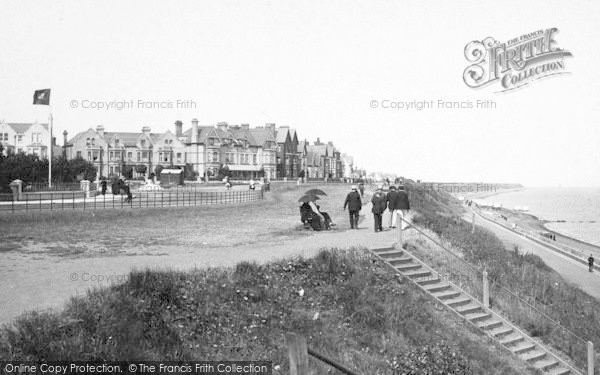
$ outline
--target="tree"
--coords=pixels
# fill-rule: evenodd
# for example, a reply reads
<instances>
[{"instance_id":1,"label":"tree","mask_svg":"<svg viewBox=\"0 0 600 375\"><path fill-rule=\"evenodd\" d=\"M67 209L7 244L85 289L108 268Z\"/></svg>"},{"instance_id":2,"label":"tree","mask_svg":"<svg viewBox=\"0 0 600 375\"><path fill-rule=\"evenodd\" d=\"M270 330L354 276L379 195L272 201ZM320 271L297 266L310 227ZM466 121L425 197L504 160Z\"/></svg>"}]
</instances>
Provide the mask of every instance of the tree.
<instances>
[{"instance_id":1,"label":"tree","mask_svg":"<svg viewBox=\"0 0 600 375\"><path fill-rule=\"evenodd\" d=\"M231 178L232 174L232 173L227 164L224 164L220 166L218 172L218 176L217 178L221 180L225 178L226 177Z\"/></svg>"},{"instance_id":2,"label":"tree","mask_svg":"<svg viewBox=\"0 0 600 375\"><path fill-rule=\"evenodd\" d=\"M154 172L157 177L160 178L160 175L161 171L165 168L161 165L157 165Z\"/></svg>"},{"instance_id":3,"label":"tree","mask_svg":"<svg viewBox=\"0 0 600 375\"><path fill-rule=\"evenodd\" d=\"M135 167L135 171L139 174L145 174L147 170L147 166L143 164L137 164Z\"/></svg>"},{"instance_id":4,"label":"tree","mask_svg":"<svg viewBox=\"0 0 600 375\"><path fill-rule=\"evenodd\" d=\"M183 176L184 174L184 179L191 180L195 180L197 177L198 176L198 172L194 170L194 168L192 164L189 163L185 165Z\"/></svg>"},{"instance_id":5,"label":"tree","mask_svg":"<svg viewBox=\"0 0 600 375\"><path fill-rule=\"evenodd\" d=\"M125 165L123 168L123 175L126 179L130 179L133 178L133 166L129 165Z\"/></svg>"},{"instance_id":6,"label":"tree","mask_svg":"<svg viewBox=\"0 0 600 375\"><path fill-rule=\"evenodd\" d=\"M57 158L54 158L52 171L55 181L62 182L76 182L84 179L87 180L94 180L97 174L97 168L90 162L80 157L73 159L68 159L62 155Z\"/></svg>"}]
</instances>

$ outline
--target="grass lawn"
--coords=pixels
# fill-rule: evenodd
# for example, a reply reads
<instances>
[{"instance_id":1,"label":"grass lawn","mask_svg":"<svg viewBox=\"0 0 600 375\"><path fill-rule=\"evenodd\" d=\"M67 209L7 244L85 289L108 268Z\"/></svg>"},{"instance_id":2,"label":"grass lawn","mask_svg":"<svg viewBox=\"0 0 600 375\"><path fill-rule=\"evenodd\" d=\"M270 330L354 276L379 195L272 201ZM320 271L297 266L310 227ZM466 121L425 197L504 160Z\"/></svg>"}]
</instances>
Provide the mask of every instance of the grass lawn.
<instances>
[{"instance_id":1,"label":"grass lawn","mask_svg":"<svg viewBox=\"0 0 600 375\"><path fill-rule=\"evenodd\" d=\"M330 212L335 221L347 215L341 210L348 186L339 184L317 185L273 185L273 191L265 194L265 199L261 201L234 205L126 209L51 211L6 214L0 217L0 253L10 251L33 252L59 256L102 256L135 254L140 248L149 249L155 248L167 252L169 247L220 247L286 239L314 234L303 229L299 219L298 199L304 191L317 186L329 194L321 200L322 209Z\"/></svg>"},{"instance_id":2,"label":"grass lawn","mask_svg":"<svg viewBox=\"0 0 600 375\"><path fill-rule=\"evenodd\" d=\"M296 332L306 337L310 347L364 374L522 374L535 372L433 301L411 284L403 283L382 264L362 250L338 251L334 249L307 260L296 259L263 265L245 262L232 269L210 269L191 272L133 272L127 283L91 292L86 296L74 298L61 313L34 313L20 317L11 328L0 330L0 360L117 360L121 359L170 360L203 360L212 359L273 361L276 373L289 373L285 332ZM328 366L310 359L311 374L328 373Z\"/></svg>"}]
</instances>

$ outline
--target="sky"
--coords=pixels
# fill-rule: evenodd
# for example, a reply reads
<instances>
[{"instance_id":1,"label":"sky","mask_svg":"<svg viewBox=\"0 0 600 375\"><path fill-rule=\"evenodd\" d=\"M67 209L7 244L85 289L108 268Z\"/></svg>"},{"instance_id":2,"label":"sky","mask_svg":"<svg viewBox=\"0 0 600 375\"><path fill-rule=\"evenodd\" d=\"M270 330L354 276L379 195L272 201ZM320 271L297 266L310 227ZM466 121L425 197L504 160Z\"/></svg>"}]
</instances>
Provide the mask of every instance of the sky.
<instances>
[{"instance_id":1,"label":"sky","mask_svg":"<svg viewBox=\"0 0 600 375\"><path fill-rule=\"evenodd\" d=\"M45 122L52 110L55 136L62 145L62 131L67 130L70 136L102 123L107 131L139 131L147 125L155 132L174 131L174 121L182 120L186 129L194 117L206 125L224 121L231 124L248 123L252 126L274 123L295 128L301 139L331 141L343 152L353 155L356 166L372 171L383 171L425 181L516 182L529 186L600 186L600 53L594 42L600 39L600 29L596 25L600 2L534 1L305 1L102 1L63 1L43 2L1 0L0 5L0 119L9 122ZM529 32L558 27L555 39L559 47L570 51L574 56L564 60L568 73L540 80L522 89L498 93L499 84L473 89L464 84L463 72L470 64L463 53L468 42L492 36L502 43ZM438 108L438 102L494 101L495 108ZM428 109L390 109L390 102L432 101L436 106ZM32 105L33 91L51 87L51 107ZM90 108L96 103L134 103L128 108ZM169 108L146 108L145 102L161 102ZM177 103L194 102L189 109Z\"/></svg>"}]
</instances>

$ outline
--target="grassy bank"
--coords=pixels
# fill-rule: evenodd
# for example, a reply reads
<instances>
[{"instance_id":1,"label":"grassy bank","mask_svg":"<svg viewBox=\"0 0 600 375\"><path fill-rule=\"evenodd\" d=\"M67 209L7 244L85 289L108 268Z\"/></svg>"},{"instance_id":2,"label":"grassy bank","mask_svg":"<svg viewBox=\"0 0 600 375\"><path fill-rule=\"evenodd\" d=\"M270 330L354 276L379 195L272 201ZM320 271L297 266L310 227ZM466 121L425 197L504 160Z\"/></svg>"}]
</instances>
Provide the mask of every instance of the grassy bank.
<instances>
[{"instance_id":1,"label":"grassy bank","mask_svg":"<svg viewBox=\"0 0 600 375\"><path fill-rule=\"evenodd\" d=\"M287 351L283 334L292 331L305 335L311 347L365 374L447 374L513 374L534 373L487 339L474 332L472 328L425 296L411 284L402 283L380 263L362 251L333 251L323 251L313 259L298 259L263 265L241 263L234 269L207 269L188 273L170 272L134 272L125 284L90 292L87 296L75 298L59 313L33 313L18 318L12 327L2 329L0 336L0 359L38 360L42 359L101 360L134 359L191 360L195 359L270 360L278 369L274 373L288 373ZM311 359L311 374L327 373L327 366Z\"/></svg>"},{"instance_id":2,"label":"grassy bank","mask_svg":"<svg viewBox=\"0 0 600 375\"><path fill-rule=\"evenodd\" d=\"M600 316L600 302L579 289L567 283L558 273L546 266L542 259L534 255L525 254L517 249L505 249L503 243L490 231L478 227L475 233L471 233L471 224L463 220L460 206L448 195L425 192L419 196L413 195L414 208L420 212L414 219L414 223L431 231L446 247L455 252L464 260L481 270L486 269L492 282L491 299L492 307L526 330L531 335L540 339L570 356L581 367L586 358L585 344L506 291L503 287L511 291L579 337L596 343L600 343L600 327L597 323ZM412 250L436 264L437 268L446 273L463 277L459 281L466 289L477 295L481 290L481 276L466 266L463 262L434 246L415 236L410 244Z\"/></svg>"}]
</instances>

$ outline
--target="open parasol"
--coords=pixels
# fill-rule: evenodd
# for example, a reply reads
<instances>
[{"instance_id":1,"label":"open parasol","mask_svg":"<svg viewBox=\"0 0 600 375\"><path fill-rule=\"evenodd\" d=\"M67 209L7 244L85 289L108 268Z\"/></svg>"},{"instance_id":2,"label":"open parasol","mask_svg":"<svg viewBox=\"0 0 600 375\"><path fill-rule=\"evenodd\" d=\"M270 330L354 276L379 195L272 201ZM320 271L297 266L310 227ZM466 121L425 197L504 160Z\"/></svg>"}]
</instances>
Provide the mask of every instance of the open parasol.
<instances>
[{"instance_id":1,"label":"open parasol","mask_svg":"<svg viewBox=\"0 0 600 375\"><path fill-rule=\"evenodd\" d=\"M323 191L319 189L313 188L315 189L311 189L305 192L305 194L310 195L315 195L319 196L320 195L327 196L327 194Z\"/></svg>"}]
</instances>

